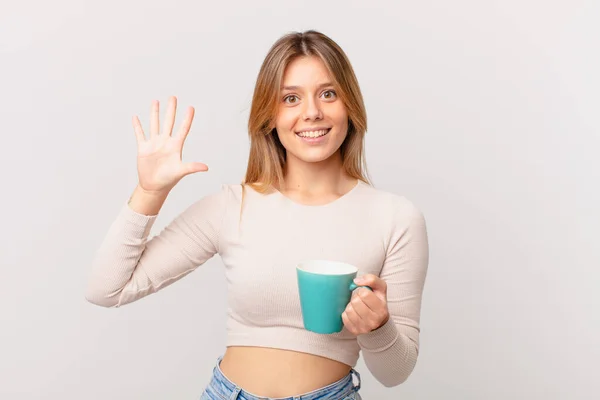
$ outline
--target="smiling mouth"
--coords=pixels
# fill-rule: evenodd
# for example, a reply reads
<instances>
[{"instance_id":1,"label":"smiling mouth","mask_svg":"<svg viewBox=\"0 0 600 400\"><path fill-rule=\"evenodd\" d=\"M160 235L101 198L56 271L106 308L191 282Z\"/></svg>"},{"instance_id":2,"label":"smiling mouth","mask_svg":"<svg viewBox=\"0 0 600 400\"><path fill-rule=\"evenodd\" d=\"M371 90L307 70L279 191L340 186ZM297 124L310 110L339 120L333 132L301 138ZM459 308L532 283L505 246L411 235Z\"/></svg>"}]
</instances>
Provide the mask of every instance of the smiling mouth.
<instances>
[{"instance_id":1,"label":"smiling mouth","mask_svg":"<svg viewBox=\"0 0 600 400\"><path fill-rule=\"evenodd\" d=\"M312 139L313 138L318 138L324 136L330 132L331 128L326 129L313 131L307 131L296 133L296 135L302 138Z\"/></svg>"}]
</instances>

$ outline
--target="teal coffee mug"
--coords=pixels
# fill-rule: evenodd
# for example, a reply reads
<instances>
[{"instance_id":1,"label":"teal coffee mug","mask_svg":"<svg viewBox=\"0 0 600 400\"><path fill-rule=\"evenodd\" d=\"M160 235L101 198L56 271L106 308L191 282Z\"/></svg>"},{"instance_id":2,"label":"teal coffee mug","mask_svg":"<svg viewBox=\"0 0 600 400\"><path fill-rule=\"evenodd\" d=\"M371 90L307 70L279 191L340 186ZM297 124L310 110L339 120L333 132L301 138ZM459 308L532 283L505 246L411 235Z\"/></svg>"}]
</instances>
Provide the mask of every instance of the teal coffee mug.
<instances>
[{"instance_id":1,"label":"teal coffee mug","mask_svg":"<svg viewBox=\"0 0 600 400\"><path fill-rule=\"evenodd\" d=\"M359 287L365 287L371 290L369 286L358 286L353 281L359 271L355 266L341 262L322 260L310 260L301 263L296 267L299 293L304 328L315 333L328 334L340 332L343 327L342 315L351 298L352 291Z\"/></svg>"}]
</instances>

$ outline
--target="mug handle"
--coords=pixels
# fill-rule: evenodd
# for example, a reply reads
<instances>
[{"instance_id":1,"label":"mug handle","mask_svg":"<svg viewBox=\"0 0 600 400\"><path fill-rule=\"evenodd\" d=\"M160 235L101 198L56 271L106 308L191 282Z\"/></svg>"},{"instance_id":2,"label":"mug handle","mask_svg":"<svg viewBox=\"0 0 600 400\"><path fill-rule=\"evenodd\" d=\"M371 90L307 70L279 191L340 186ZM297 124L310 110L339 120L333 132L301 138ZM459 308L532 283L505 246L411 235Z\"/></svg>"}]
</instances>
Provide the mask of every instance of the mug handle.
<instances>
[{"instance_id":1,"label":"mug handle","mask_svg":"<svg viewBox=\"0 0 600 400\"><path fill-rule=\"evenodd\" d=\"M367 286L361 286L357 285L353 282L352 282L349 287L349 290L352 291L353 291L358 288L365 288L371 291L373 291L373 289L371 287Z\"/></svg>"}]
</instances>

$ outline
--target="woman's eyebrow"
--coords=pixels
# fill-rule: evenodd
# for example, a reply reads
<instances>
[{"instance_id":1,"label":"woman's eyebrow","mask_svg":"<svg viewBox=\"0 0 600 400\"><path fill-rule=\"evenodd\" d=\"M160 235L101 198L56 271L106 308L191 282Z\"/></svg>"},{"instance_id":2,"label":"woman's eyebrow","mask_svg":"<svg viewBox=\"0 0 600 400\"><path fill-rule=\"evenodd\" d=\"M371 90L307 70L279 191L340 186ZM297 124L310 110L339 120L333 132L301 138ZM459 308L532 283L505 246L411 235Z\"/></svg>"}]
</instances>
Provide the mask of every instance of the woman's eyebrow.
<instances>
[{"instance_id":1,"label":"woman's eyebrow","mask_svg":"<svg viewBox=\"0 0 600 400\"><path fill-rule=\"evenodd\" d=\"M297 90L301 88L300 86L284 86L280 89L283 90ZM332 86L334 85L330 82L326 82L318 85L317 88L319 89L325 87Z\"/></svg>"}]
</instances>

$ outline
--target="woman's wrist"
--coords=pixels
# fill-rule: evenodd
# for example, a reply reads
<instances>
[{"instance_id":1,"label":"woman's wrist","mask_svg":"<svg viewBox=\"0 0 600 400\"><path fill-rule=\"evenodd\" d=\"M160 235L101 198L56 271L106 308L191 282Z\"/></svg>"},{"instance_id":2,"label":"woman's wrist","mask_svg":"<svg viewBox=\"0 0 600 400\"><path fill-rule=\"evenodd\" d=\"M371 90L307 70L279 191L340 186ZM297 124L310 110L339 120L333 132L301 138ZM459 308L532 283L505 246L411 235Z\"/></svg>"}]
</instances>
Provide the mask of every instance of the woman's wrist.
<instances>
[{"instance_id":1,"label":"woman's wrist","mask_svg":"<svg viewBox=\"0 0 600 400\"><path fill-rule=\"evenodd\" d=\"M128 202L128 206L135 212L143 215L152 216L157 215L162 207L169 193L168 191L160 192L149 192L137 185Z\"/></svg>"}]
</instances>

